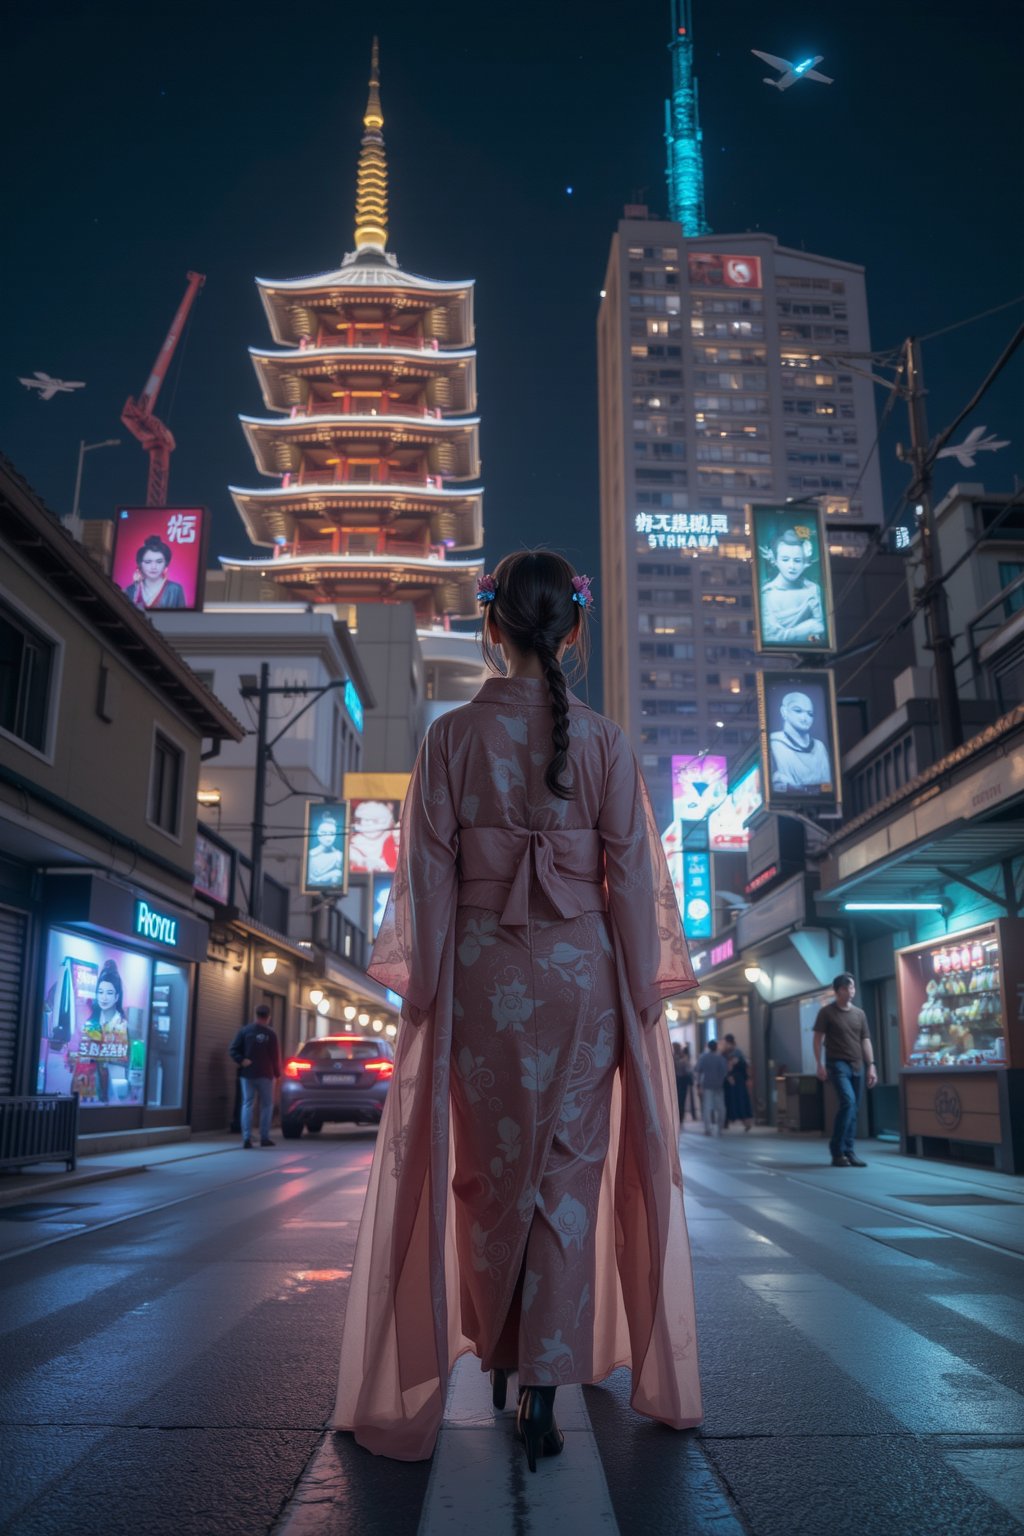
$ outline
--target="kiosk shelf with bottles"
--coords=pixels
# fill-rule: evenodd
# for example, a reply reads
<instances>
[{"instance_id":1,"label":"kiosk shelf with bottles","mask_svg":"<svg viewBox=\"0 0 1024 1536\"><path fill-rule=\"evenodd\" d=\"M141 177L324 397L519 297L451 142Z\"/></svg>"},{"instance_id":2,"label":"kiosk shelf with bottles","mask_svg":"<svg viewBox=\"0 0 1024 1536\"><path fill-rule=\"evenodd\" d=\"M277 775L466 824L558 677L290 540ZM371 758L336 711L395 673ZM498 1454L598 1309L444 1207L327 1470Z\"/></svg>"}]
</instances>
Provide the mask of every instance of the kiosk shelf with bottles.
<instances>
[{"instance_id":1,"label":"kiosk shelf with bottles","mask_svg":"<svg viewBox=\"0 0 1024 1536\"><path fill-rule=\"evenodd\" d=\"M1024 919L1006 918L896 952L902 1062L900 1077L902 1146L909 1153L987 1162L1004 1172L1024 1172Z\"/></svg>"}]
</instances>

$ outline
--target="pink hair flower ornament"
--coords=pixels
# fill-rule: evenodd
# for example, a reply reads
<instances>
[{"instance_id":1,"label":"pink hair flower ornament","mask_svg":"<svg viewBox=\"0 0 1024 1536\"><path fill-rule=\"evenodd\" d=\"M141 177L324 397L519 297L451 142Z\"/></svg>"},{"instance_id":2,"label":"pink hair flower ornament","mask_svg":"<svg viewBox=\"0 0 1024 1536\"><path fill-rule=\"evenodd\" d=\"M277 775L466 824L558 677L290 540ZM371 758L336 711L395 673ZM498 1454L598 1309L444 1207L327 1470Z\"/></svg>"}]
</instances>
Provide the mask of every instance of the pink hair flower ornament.
<instances>
[{"instance_id":1,"label":"pink hair flower ornament","mask_svg":"<svg viewBox=\"0 0 1024 1536\"><path fill-rule=\"evenodd\" d=\"M572 577L573 595L572 601L585 608L592 602L592 594L589 575Z\"/></svg>"},{"instance_id":2,"label":"pink hair flower ornament","mask_svg":"<svg viewBox=\"0 0 1024 1536\"><path fill-rule=\"evenodd\" d=\"M489 574L484 574L480 580L476 596L478 601L486 604L492 602L496 596L497 589L494 577Z\"/></svg>"}]
</instances>

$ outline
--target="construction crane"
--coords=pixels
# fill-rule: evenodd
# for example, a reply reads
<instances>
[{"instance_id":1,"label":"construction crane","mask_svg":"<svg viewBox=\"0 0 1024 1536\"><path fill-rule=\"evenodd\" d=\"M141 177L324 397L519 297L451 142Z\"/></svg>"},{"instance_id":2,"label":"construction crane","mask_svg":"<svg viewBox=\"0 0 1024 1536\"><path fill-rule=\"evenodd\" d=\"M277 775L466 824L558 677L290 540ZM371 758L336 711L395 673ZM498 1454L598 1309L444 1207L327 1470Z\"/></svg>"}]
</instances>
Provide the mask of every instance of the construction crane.
<instances>
[{"instance_id":1,"label":"construction crane","mask_svg":"<svg viewBox=\"0 0 1024 1536\"><path fill-rule=\"evenodd\" d=\"M141 395L137 399L129 397L123 408L121 419L124 425L139 441L149 456L149 466L146 505L152 507L167 506L170 457L176 446L172 432L155 414L156 402L190 311L198 293L205 282L205 275L188 271L187 278L188 285Z\"/></svg>"}]
</instances>

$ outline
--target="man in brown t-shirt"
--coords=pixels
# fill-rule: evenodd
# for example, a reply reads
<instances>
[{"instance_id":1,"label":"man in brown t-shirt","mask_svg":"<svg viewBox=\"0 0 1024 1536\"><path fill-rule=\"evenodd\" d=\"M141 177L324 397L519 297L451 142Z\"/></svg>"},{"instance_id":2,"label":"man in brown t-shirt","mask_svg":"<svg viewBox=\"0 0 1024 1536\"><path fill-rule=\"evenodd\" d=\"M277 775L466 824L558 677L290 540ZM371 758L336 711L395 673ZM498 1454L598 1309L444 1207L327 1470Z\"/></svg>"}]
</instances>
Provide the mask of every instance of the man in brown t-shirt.
<instances>
[{"instance_id":1,"label":"man in brown t-shirt","mask_svg":"<svg viewBox=\"0 0 1024 1536\"><path fill-rule=\"evenodd\" d=\"M836 1000L819 1010L814 1026L813 1041L818 1079L832 1081L839 1103L830 1142L832 1166L867 1166L855 1153L854 1142L863 1078L862 1067L866 1065L868 1089L873 1088L877 1081L872 1046L865 1013L852 1005L856 989L854 978L848 973L841 973L832 982Z\"/></svg>"}]
</instances>

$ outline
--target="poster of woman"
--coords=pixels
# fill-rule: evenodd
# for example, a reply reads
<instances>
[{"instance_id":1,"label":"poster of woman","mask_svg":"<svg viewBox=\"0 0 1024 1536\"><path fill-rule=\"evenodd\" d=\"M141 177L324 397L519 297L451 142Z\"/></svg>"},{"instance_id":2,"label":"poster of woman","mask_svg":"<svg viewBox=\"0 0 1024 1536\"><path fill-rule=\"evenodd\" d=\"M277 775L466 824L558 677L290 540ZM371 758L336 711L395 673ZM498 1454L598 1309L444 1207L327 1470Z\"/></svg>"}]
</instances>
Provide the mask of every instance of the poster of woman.
<instances>
[{"instance_id":1,"label":"poster of woman","mask_svg":"<svg viewBox=\"0 0 1024 1536\"><path fill-rule=\"evenodd\" d=\"M48 939L38 1085L41 1092L78 1093L83 1107L111 1104L137 1104L143 1101L146 1056L145 1019L150 996L152 963L145 956L54 929Z\"/></svg>"},{"instance_id":2,"label":"poster of woman","mask_svg":"<svg viewBox=\"0 0 1024 1536\"><path fill-rule=\"evenodd\" d=\"M202 608L205 573L207 516L205 508L120 508L116 517L112 571L113 580L140 611Z\"/></svg>"},{"instance_id":3,"label":"poster of woman","mask_svg":"<svg viewBox=\"0 0 1024 1536\"><path fill-rule=\"evenodd\" d=\"M832 603L823 514L819 508L797 507L753 506L750 511L754 575L755 647L759 652L828 652L834 649Z\"/></svg>"}]
</instances>

